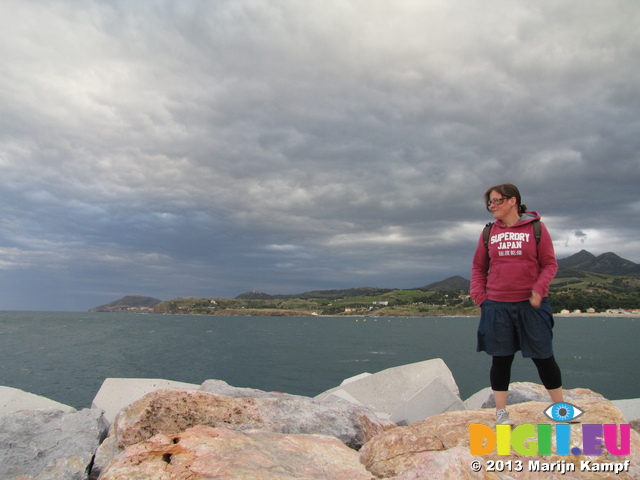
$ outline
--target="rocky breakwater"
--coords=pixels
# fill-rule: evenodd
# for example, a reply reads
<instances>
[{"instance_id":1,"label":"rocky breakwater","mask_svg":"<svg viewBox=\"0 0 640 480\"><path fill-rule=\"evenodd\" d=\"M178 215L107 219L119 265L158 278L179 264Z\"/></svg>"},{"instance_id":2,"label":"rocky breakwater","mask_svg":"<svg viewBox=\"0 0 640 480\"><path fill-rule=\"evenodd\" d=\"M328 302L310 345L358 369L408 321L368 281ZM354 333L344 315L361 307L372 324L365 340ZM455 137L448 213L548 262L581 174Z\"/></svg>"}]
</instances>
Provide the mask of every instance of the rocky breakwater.
<instances>
[{"instance_id":1,"label":"rocky breakwater","mask_svg":"<svg viewBox=\"0 0 640 480\"><path fill-rule=\"evenodd\" d=\"M469 424L484 424L494 428L490 391L480 392L463 404L447 367L437 359L346 379L341 385L314 398L233 387L220 380L210 380L199 386L159 380L137 379L107 379L94 402L94 408L79 411L39 410L0 413L0 479L98 479L102 480L219 478L224 479L370 479L480 478L487 479L534 478L613 478L611 472L579 470L581 460L591 465L629 461L629 468L614 477L624 479L640 478L640 434L630 430L630 454L623 457L603 456L500 456L493 452L474 457L470 452ZM554 424L542 413L548 405L543 387L532 384L514 384L512 399L521 403L511 406L511 417L518 424ZM627 420L616 406L593 391L578 389L569 391L566 399L585 410L582 421L597 424L624 424ZM529 460L545 465L561 462L578 464L578 471L565 473L530 471ZM499 461L522 461L522 470L489 471ZM574 428L572 442L580 446L579 427ZM32 421L36 416L43 419L41 423ZM17 461L12 454L22 452ZM471 465L481 465L478 472Z\"/></svg>"}]
</instances>

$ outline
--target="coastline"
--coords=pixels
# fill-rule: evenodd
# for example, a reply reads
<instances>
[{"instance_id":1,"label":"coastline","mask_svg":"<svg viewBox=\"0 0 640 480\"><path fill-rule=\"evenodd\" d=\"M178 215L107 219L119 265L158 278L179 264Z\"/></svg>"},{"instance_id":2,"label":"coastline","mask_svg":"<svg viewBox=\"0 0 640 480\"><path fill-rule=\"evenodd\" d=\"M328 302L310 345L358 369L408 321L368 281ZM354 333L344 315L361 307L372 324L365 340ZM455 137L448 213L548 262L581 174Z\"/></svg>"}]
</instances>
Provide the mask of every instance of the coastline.
<instances>
[{"instance_id":1,"label":"coastline","mask_svg":"<svg viewBox=\"0 0 640 480\"><path fill-rule=\"evenodd\" d=\"M623 319L628 318L640 318L640 312L636 313L621 313L619 314L603 312L605 313L587 313L584 312L580 313L553 313L554 317L558 318L583 317L590 317L613 318L619 318Z\"/></svg>"}]
</instances>

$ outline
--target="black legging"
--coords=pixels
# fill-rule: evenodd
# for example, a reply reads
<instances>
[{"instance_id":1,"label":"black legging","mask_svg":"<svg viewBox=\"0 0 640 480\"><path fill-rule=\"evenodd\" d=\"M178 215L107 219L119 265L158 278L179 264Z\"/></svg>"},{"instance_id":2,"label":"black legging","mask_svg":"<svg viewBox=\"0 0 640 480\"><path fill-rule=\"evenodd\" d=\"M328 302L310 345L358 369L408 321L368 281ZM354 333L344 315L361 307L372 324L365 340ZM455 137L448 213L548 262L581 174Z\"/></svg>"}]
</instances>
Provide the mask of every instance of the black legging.
<instances>
[{"instance_id":1,"label":"black legging","mask_svg":"<svg viewBox=\"0 0 640 480\"><path fill-rule=\"evenodd\" d=\"M492 391L508 391L510 382L511 370L511 366L515 355L497 356L492 357L492 365L490 371L490 379ZM561 371L555 360L554 356L544 359L532 359L537 368L540 379L547 390L553 390L562 387Z\"/></svg>"}]
</instances>

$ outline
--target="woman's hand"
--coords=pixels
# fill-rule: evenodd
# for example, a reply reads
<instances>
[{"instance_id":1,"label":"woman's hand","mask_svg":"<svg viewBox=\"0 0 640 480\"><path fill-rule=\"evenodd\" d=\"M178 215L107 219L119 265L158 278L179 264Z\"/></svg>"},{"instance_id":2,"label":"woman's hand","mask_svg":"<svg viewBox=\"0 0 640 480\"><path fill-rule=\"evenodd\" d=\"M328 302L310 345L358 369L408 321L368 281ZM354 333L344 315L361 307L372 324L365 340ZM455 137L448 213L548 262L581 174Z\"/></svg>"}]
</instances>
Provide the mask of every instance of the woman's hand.
<instances>
[{"instance_id":1,"label":"woman's hand","mask_svg":"<svg viewBox=\"0 0 640 480\"><path fill-rule=\"evenodd\" d=\"M538 293L534 291L533 290L530 298L529 301L532 306L536 308L540 308L542 301L542 296Z\"/></svg>"}]
</instances>

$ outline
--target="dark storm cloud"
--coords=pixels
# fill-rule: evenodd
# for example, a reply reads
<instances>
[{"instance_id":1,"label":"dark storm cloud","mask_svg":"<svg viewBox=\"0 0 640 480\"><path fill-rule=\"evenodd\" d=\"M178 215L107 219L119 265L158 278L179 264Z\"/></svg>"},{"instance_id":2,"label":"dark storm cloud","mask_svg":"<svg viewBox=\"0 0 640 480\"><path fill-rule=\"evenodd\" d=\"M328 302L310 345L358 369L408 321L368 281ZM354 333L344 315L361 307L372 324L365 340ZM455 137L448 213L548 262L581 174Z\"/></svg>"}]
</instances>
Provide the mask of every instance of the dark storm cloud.
<instances>
[{"instance_id":1,"label":"dark storm cloud","mask_svg":"<svg viewBox=\"0 0 640 480\"><path fill-rule=\"evenodd\" d=\"M8 286L0 300L0 308L88 308L132 292L164 298L189 295L232 296L254 288L276 294L364 285L416 287L456 274L469 277L470 259L482 225L489 220L481 195L489 185L508 181L518 184L529 207L541 212L554 237L558 256L567 256L584 248L596 254L611 250L638 263L640 96L638 10L632 0L586 5L575 0L532 2L516 1L464 2L278 1L155 2L8 1L1 7L0 78L0 271Z\"/></svg>"}]
</instances>

